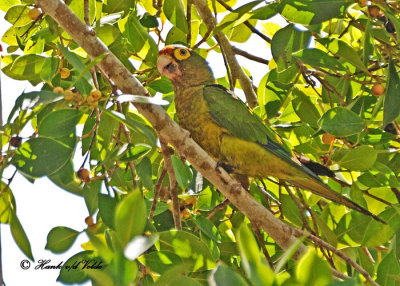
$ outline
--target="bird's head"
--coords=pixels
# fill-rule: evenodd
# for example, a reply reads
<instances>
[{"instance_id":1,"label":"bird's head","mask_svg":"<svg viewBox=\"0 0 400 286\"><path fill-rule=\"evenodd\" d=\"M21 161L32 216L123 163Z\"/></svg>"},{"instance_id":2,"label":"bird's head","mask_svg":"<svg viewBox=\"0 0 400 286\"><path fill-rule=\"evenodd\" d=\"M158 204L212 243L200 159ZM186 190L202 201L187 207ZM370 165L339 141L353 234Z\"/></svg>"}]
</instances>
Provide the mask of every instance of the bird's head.
<instances>
[{"instance_id":1,"label":"bird's head","mask_svg":"<svg viewBox=\"0 0 400 286\"><path fill-rule=\"evenodd\" d=\"M160 73L170 79L175 86L194 86L209 83L214 83L214 78L212 72L207 63L201 56L189 48L182 45L169 45L159 51L157 63L157 67Z\"/></svg>"}]
</instances>

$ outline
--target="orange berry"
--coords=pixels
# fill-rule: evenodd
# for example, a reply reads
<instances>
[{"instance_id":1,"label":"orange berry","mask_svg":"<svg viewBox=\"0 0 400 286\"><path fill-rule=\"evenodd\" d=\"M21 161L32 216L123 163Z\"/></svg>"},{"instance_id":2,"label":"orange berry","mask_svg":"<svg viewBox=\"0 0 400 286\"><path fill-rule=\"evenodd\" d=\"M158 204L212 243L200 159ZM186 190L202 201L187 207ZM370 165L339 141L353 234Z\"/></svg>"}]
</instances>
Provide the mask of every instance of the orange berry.
<instances>
[{"instance_id":1,"label":"orange berry","mask_svg":"<svg viewBox=\"0 0 400 286\"><path fill-rule=\"evenodd\" d=\"M367 3L367 0L359 0L359 4L361 7L365 7Z\"/></svg>"},{"instance_id":2,"label":"orange berry","mask_svg":"<svg viewBox=\"0 0 400 286\"><path fill-rule=\"evenodd\" d=\"M385 90L385 89L381 84L378 83L374 84L374 85L371 90L372 94L376 96L380 96L384 94Z\"/></svg>"},{"instance_id":3,"label":"orange berry","mask_svg":"<svg viewBox=\"0 0 400 286\"><path fill-rule=\"evenodd\" d=\"M334 135L328 133L324 133L322 136L322 142L325 144L331 144L331 142L332 142L336 139Z\"/></svg>"},{"instance_id":4,"label":"orange berry","mask_svg":"<svg viewBox=\"0 0 400 286\"><path fill-rule=\"evenodd\" d=\"M90 95L86 98L86 100L89 105L94 103L97 102L97 99L96 99Z\"/></svg>"},{"instance_id":5,"label":"orange berry","mask_svg":"<svg viewBox=\"0 0 400 286\"><path fill-rule=\"evenodd\" d=\"M53 87L53 92L63 94L64 93L64 89L62 87L58 86L54 88Z\"/></svg>"},{"instance_id":6,"label":"orange berry","mask_svg":"<svg viewBox=\"0 0 400 286\"><path fill-rule=\"evenodd\" d=\"M379 7L375 6L369 6L368 9L369 15L374 18L376 18L379 14L380 10Z\"/></svg>"},{"instance_id":7,"label":"orange berry","mask_svg":"<svg viewBox=\"0 0 400 286\"><path fill-rule=\"evenodd\" d=\"M180 213L180 216L183 218L189 218L190 216L190 214L188 210L187 209L183 209Z\"/></svg>"},{"instance_id":8,"label":"orange berry","mask_svg":"<svg viewBox=\"0 0 400 286\"><path fill-rule=\"evenodd\" d=\"M98 89L93 89L93 91L92 89L90 93L89 97L90 96L97 100L101 98L102 94L101 93Z\"/></svg>"},{"instance_id":9,"label":"orange berry","mask_svg":"<svg viewBox=\"0 0 400 286\"><path fill-rule=\"evenodd\" d=\"M85 218L85 222L88 226L92 226L94 223L93 224L93 220L92 216L89 216Z\"/></svg>"},{"instance_id":10,"label":"orange berry","mask_svg":"<svg viewBox=\"0 0 400 286\"><path fill-rule=\"evenodd\" d=\"M41 9L35 8L34 8L30 10L28 14L29 18L33 20L35 20L42 14L40 10Z\"/></svg>"},{"instance_id":11,"label":"orange berry","mask_svg":"<svg viewBox=\"0 0 400 286\"><path fill-rule=\"evenodd\" d=\"M61 78L64 79L68 78L70 75L70 70L67 68L62 68L60 71Z\"/></svg>"},{"instance_id":12,"label":"orange berry","mask_svg":"<svg viewBox=\"0 0 400 286\"><path fill-rule=\"evenodd\" d=\"M86 169L82 167L83 168L80 168L77 172L77 176L82 180L87 183L90 182L90 174L89 170Z\"/></svg>"}]
</instances>

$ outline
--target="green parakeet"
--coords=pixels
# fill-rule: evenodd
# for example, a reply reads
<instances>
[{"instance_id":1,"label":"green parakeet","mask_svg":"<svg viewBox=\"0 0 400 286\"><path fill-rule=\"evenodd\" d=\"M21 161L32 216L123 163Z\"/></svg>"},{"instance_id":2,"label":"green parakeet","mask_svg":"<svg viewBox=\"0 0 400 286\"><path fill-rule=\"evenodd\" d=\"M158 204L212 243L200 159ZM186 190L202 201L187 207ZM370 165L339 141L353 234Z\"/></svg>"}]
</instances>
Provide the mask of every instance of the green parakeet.
<instances>
[{"instance_id":1,"label":"green parakeet","mask_svg":"<svg viewBox=\"0 0 400 286\"><path fill-rule=\"evenodd\" d=\"M372 217L378 221L382 220L354 202L332 190L313 172L298 161L282 142L275 132L263 124L260 118L239 99L223 86L215 84L214 76L208 64L202 57L192 50L182 45L169 45L160 51L157 63L157 67L161 74L169 78L174 87L177 117L180 125L189 131L193 139L217 161L224 166L228 166L235 175L242 176L260 178L271 176L287 181L296 186L309 190L318 195Z\"/></svg>"}]
</instances>

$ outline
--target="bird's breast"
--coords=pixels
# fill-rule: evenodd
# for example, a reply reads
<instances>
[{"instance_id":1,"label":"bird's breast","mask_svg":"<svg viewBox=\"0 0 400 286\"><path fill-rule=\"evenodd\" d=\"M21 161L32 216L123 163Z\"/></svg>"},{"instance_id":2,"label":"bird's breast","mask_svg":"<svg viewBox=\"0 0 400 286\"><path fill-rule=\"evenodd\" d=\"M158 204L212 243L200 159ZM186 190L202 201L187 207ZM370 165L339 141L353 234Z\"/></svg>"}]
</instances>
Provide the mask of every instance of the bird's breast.
<instances>
[{"instance_id":1,"label":"bird's breast","mask_svg":"<svg viewBox=\"0 0 400 286\"><path fill-rule=\"evenodd\" d=\"M208 108L203 96L203 87L196 87L194 88L186 89L182 91L176 90L175 95L175 103L177 115L180 126L186 129L190 132L192 138L206 151L216 160L221 160L220 155L221 154L220 149L222 135L225 131L222 127L218 126L211 116Z\"/></svg>"}]
</instances>

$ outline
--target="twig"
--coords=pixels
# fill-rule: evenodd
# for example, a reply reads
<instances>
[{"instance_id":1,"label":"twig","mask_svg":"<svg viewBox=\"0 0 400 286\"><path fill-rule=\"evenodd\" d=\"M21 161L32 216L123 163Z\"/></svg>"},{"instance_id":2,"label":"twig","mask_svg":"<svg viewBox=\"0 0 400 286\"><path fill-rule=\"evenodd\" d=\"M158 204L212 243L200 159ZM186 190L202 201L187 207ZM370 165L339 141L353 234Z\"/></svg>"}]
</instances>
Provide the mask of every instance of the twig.
<instances>
[{"instance_id":1,"label":"twig","mask_svg":"<svg viewBox=\"0 0 400 286\"><path fill-rule=\"evenodd\" d=\"M269 60L253 55L234 46L232 46L232 48L235 54L239 55L254 61L268 65L269 65Z\"/></svg>"},{"instance_id":2,"label":"twig","mask_svg":"<svg viewBox=\"0 0 400 286\"><path fill-rule=\"evenodd\" d=\"M226 206L230 204L230 201L227 199L225 199L225 200L213 208L207 216L207 219L211 220L216 213L217 211L221 210L226 207Z\"/></svg>"},{"instance_id":3,"label":"twig","mask_svg":"<svg viewBox=\"0 0 400 286\"><path fill-rule=\"evenodd\" d=\"M264 40L269 43L271 43L271 38L268 37L261 32L256 29L247 19L244 23L253 33L257 35ZM221 0L217 0L219 4L220 4L226 9L232 12L233 10L230 6L223 1Z\"/></svg>"},{"instance_id":4,"label":"twig","mask_svg":"<svg viewBox=\"0 0 400 286\"><path fill-rule=\"evenodd\" d=\"M90 26L90 22L89 7L89 0L84 0L84 21L86 24L86 25Z\"/></svg>"},{"instance_id":5,"label":"twig","mask_svg":"<svg viewBox=\"0 0 400 286\"><path fill-rule=\"evenodd\" d=\"M133 187L136 188L136 178L134 162L131 159L128 163L129 168L131 171ZM122 129L125 136L127 142L130 144L132 143L131 138L130 132L126 125L122 125ZM123 112L122 105L120 102L117 102L117 108L118 112L122 113Z\"/></svg>"},{"instance_id":6,"label":"twig","mask_svg":"<svg viewBox=\"0 0 400 286\"><path fill-rule=\"evenodd\" d=\"M302 230L296 229L294 231L294 235L298 237L306 237L315 243L321 246L335 254L344 261L351 266L362 275L363 275L368 282L375 286L379 286L372 278L367 271L358 264L353 260L342 252L333 246L319 238L314 235L313 235Z\"/></svg>"},{"instance_id":7,"label":"twig","mask_svg":"<svg viewBox=\"0 0 400 286\"><path fill-rule=\"evenodd\" d=\"M187 43L189 47L191 44L191 17L192 19L191 15L192 5L192 0L187 0L187 10L186 17L188 29L187 38Z\"/></svg>"},{"instance_id":8,"label":"twig","mask_svg":"<svg viewBox=\"0 0 400 286\"><path fill-rule=\"evenodd\" d=\"M392 191L395 195L399 203L400 203L400 191L396 188L391 188Z\"/></svg>"},{"instance_id":9,"label":"twig","mask_svg":"<svg viewBox=\"0 0 400 286\"><path fill-rule=\"evenodd\" d=\"M265 257L267 260L271 269L274 269L274 265L272 260L265 245L263 238L259 229L255 225L251 224L252 229L255 234L261 248Z\"/></svg>"},{"instance_id":10,"label":"twig","mask_svg":"<svg viewBox=\"0 0 400 286\"><path fill-rule=\"evenodd\" d=\"M225 54L233 76L233 78L237 78L245 94L248 103L250 107L254 107L258 105L257 95L253 87L252 81L250 79L241 67L236 58L231 45L228 39L224 33L221 31L214 36ZM209 30L213 30L216 25L216 21L211 12L208 5L206 0L196 0L194 4L201 17Z\"/></svg>"},{"instance_id":11,"label":"twig","mask_svg":"<svg viewBox=\"0 0 400 286\"><path fill-rule=\"evenodd\" d=\"M151 222L153 219L154 213L156 209L157 201L159 197L160 193L161 186L167 172L166 168L163 168L159 178L155 186L153 200L149 216L149 221Z\"/></svg>"},{"instance_id":12,"label":"twig","mask_svg":"<svg viewBox=\"0 0 400 286\"><path fill-rule=\"evenodd\" d=\"M181 230L182 228L180 215L180 211L178 195L178 185L176 180L176 176L172 165L171 155L173 154L173 150L164 142L160 140L160 142L163 158L164 156L164 166L167 171L169 178L170 192L172 201L173 209L173 216L176 230Z\"/></svg>"}]
</instances>

